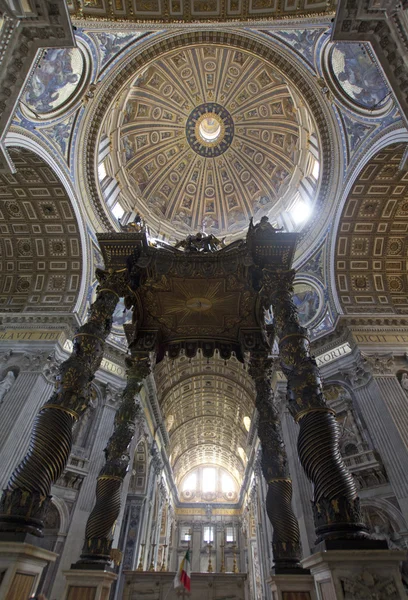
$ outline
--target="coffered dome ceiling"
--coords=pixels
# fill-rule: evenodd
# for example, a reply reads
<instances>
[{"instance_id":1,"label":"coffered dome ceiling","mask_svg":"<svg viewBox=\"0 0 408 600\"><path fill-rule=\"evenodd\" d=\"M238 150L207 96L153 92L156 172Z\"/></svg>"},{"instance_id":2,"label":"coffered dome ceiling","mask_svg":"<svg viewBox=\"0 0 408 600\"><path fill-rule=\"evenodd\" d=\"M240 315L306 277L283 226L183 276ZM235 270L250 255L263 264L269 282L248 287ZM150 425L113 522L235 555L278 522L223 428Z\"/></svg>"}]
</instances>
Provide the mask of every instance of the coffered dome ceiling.
<instances>
[{"instance_id":1,"label":"coffered dome ceiling","mask_svg":"<svg viewBox=\"0 0 408 600\"><path fill-rule=\"evenodd\" d=\"M138 211L143 215L154 234L173 239L201 229L219 236L243 234L252 215L257 219L266 214L274 220L284 212L290 212L296 203L302 183L307 177L317 187L316 178L311 177L318 155L318 144L312 117L296 92L270 64L247 52L214 44L177 49L157 59L134 79L119 96L116 107L105 120L100 142L110 138L110 155L104 162L102 184L106 183L106 175L117 180L120 188L119 203L125 212ZM112 205L105 193L108 205Z\"/></svg>"}]
</instances>

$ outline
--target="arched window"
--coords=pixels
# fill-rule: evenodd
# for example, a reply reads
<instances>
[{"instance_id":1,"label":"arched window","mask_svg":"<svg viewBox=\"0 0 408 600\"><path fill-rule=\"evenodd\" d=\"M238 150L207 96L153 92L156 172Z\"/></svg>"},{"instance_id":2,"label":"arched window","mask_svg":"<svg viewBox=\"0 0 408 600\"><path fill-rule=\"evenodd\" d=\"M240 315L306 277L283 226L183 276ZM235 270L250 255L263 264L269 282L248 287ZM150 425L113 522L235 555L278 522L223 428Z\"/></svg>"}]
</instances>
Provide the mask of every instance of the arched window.
<instances>
[{"instance_id":1,"label":"arched window","mask_svg":"<svg viewBox=\"0 0 408 600\"><path fill-rule=\"evenodd\" d=\"M231 473L220 467L213 465L203 465L189 472L181 482L180 488L181 492L181 500L188 502L236 502L238 498L239 488L238 483Z\"/></svg>"}]
</instances>

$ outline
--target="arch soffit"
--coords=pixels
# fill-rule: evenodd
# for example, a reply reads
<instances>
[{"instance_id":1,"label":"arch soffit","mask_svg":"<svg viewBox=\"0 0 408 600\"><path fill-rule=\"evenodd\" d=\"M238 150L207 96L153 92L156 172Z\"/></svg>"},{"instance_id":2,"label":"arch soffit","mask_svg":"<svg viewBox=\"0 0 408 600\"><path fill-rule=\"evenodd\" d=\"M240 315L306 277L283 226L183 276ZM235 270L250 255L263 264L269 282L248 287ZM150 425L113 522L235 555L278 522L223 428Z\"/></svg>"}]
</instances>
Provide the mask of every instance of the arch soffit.
<instances>
[{"instance_id":1,"label":"arch soffit","mask_svg":"<svg viewBox=\"0 0 408 600\"><path fill-rule=\"evenodd\" d=\"M329 197L333 197L333 191L338 185L339 165L342 160L336 123L327 107L319 89L308 72L296 62L290 51L278 51L272 39L266 40L255 33L225 31L213 29L209 31L168 32L141 43L132 53L125 56L111 75L107 76L94 100L89 105L79 133L80 144L77 155L77 168L79 181L83 182L83 195L91 200L88 209L94 210L100 223L104 229L113 230L117 228L115 221L110 215L99 194L96 168L97 146L100 126L113 99L142 67L146 67L154 59L174 49L211 42L247 51L266 60L282 71L305 99L310 107L317 126L322 149L322 177L314 212L320 217L319 233L324 230L324 224L332 210L332 204L324 201ZM316 227L316 220L312 220L301 234L300 245L311 227Z\"/></svg>"},{"instance_id":2,"label":"arch soffit","mask_svg":"<svg viewBox=\"0 0 408 600\"><path fill-rule=\"evenodd\" d=\"M374 508L378 509L391 519L391 521L398 526L399 531L406 531L408 525L406 524L402 514L393 504L386 499L377 497L373 497L371 498L361 498L361 504L362 508Z\"/></svg>"},{"instance_id":3,"label":"arch soffit","mask_svg":"<svg viewBox=\"0 0 408 600\"><path fill-rule=\"evenodd\" d=\"M69 511L65 501L54 494L51 500L52 503L56 508L59 514L60 520L60 526L59 530L58 535L66 535L69 526L70 518Z\"/></svg>"},{"instance_id":4,"label":"arch soffit","mask_svg":"<svg viewBox=\"0 0 408 600\"><path fill-rule=\"evenodd\" d=\"M408 230L408 173L398 169L405 150L405 144L394 143L386 146L372 157L361 170L351 187L341 213L335 238L334 271L339 298L343 312L347 314L405 314L408 308L407 292L408 284L404 259L408 250L406 237Z\"/></svg>"},{"instance_id":5,"label":"arch soffit","mask_svg":"<svg viewBox=\"0 0 408 600\"><path fill-rule=\"evenodd\" d=\"M81 261L80 280L75 303L72 308L73 313L81 313L85 304L86 294L91 278L91 273L89 268L90 260L89 236L86 232L86 218L81 208L66 169L52 158L47 150L42 147L39 143L26 136L10 130L4 142L8 148L22 148L31 152L42 159L55 174L63 188L73 210L79 236Z\"/></svg>"},{"instance_id":6,"label":"arch soffit","mask_svg":"<svg viewBox=\"0 0 408 600\"><path fill-rule=\"evenodd\" d=\"M333 221L334 221L329 240L330 254L329 258L330 288L333 299L336 309L339 314L344 314L339 298L335 273L336 247L341 217L346 203L353 186L360 174L368 163L378 152L395 143L402 142L408 142L408 134L406 128L400 128L392 130L385 134L382 131L379 138L370 147L350 171L340 199L337 206Z\"/></svg>"}]
</instances>

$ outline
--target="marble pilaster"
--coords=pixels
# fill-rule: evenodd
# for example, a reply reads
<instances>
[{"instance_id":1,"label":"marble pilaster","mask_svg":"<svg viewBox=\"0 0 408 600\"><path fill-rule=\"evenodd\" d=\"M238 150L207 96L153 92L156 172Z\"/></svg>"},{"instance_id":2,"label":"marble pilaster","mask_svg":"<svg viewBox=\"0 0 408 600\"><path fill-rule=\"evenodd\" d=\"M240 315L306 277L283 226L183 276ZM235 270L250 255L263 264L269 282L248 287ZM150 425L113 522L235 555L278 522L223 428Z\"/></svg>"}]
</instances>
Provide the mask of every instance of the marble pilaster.
<instances>
[{"instance_id":1,"label":"marble pilaster","mask_svg":"<svg viewBox=\"0 0 408 600\"><path fill-rule=\"evenodd\" d=\"M301 539L303 557L308 556L316 538L313 520L313 514L311 500L313 496L313 489L312 485L306 476L298 458L297 445L297 441L299 433L299 425L295 422L287 409L284 409L281 415L282 429L288 459L289 469L292 475L293 487L293 501L294 511L298 520Z\"/></svg>"},{"instance_id":2,"label":"marble pilaster","mask_svg":"<svg viewBox=\"0 0 408 600\"><path fill-rule=\"evenodd\" d=\"M393 397L394 383L391 378L380 377L380 382L377 377L369 379L359 386L355 383L354 390L356 403L365 421L375 448L379 452L387 473L388 477L401 509L404 518L408 523L408 483L406 475L408 471L408 456L407 447L401 435L401 427L398 427L395 421L396 413L396 407L391 411L389 406L400 401L398 394L396 402ZM406 408L401 416L402 420Z\"/></svg>"},{"instance_id":3,"label":"marble pilaster","mask_svg":"<svg viewBox=\"0 0 408 600\"><path fill-rule=\"evenodd\" d=\"M10 474L26 453L30 439L30 433L33 421L40 408L48 398L52 390L52 386L41 373L29 372L20 372L15 383L4 399L3 403L0 407L0 445L2 468L0 474L0 489L4 488L7 483Z\"/></svg>"}]
</instances>

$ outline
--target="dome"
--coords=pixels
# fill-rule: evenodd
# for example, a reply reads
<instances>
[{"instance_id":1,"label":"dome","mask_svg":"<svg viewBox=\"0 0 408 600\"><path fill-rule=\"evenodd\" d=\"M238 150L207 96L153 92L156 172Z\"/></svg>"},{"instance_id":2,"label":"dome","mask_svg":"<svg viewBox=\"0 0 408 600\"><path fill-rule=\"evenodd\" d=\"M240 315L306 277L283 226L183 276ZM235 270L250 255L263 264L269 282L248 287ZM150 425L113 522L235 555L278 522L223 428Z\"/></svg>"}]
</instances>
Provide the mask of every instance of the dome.
<instances>
[{"instance_id":1,"label":"dome","mask_svg":"<svg viewBox=\"0 0 408 600\"><path fill-rule=\"evenodd\" d=\"M158 57L129 81L117 96L114 109L105 116L99 139L99 156L103 156L103 162L99 164L100 191L115 216L123 218L138 211L144 217L152 234L171 241L200 230L231 239L242 236L252 216L257 220L266 215L274 222L293 230L302 225L303 217L311 212L319 176L319 146L313 118L293 85L270 63L246 51L214 44L210 46L200 45L177 49ZM308 206L301 213L294 214L305 196ZM293 214L290 227L285 216ZM114 187L116 191L114 202L111 191Z\"/></svg>"}]
</instances>

